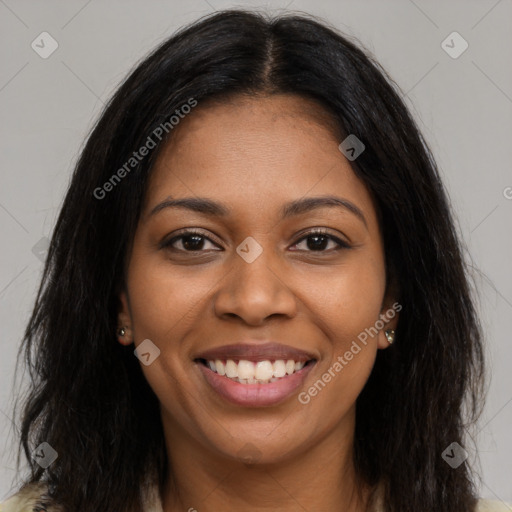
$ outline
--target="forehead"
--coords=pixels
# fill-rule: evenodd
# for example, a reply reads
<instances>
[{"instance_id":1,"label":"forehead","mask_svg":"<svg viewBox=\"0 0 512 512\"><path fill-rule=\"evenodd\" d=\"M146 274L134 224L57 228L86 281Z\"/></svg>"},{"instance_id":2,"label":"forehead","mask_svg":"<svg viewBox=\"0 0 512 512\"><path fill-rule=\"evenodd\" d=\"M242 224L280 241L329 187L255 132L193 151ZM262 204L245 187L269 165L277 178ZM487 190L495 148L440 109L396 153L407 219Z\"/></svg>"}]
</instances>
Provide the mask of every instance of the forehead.
<instances>
[{"instance_id":1,"label":"forehead","mask_svg":"<svg viewBox=\"0 0 512 512\"><path fill-rule=\"evenodd\" d=\"M342 134L333 117L318 102L293 95L276 95L263 97L239 97L220 103L201 103L174 128L171 139L159 155L151 176L146 201L147 210L169 196L207 196L234 206L238 204L246 209L253 203L270 210L283 202L310 195L338 194L355 202L371 216L375 214L373 200L365 185L354 173L348 161L338 149Z\"/></svg>"}]
</instances>

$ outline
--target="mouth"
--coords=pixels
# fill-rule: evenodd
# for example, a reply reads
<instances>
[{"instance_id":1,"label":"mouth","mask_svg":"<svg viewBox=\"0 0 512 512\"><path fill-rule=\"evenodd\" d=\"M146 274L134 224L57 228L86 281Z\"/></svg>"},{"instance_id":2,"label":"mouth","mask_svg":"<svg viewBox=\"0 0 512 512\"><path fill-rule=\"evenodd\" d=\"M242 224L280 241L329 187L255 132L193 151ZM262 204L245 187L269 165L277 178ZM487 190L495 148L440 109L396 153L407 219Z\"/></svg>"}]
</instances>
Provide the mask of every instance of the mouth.
<instances>
[{"instance_id":1,"label":"mouth","mask_svg":"<svg viewBox=\"0 0 512 512\"><path fill-rule=\"evenodd\" d=\"M318 360L315 356L304 351L283 345L272 343L260 344L245 344L229 345L209 350L197 355L194 360L210 390L229 402L243 407L261 407L275 405L284 401L296 392Z\"/></svg>"},{"instance_id":2,"label":"mouth","mask_svg":"<svg viewBox=\"0 0 512 512\"><path fill-rule=\"evenodd\" d=\"M201 358L195 360L216 374L227 378L235 382L246 385L251 384L267 384L275 382L301 371L305 366L314 364L317 360L313 359L305 361L296 361L292 359L285 360L281 359L273 360L268 359L255 362L249 360L225 359L208 360Z\"/></svg>"}]
</instances>

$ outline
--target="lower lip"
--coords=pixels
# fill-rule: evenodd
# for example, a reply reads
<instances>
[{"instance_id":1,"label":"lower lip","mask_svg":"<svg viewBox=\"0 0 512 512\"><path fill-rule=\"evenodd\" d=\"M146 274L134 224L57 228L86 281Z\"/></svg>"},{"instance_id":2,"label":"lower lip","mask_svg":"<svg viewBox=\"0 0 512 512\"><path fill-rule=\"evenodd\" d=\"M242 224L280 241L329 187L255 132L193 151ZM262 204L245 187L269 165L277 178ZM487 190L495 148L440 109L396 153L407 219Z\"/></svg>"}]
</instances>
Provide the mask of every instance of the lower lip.
<instances>
[{"instance_id":1,"label":"lower lip","mask_svg":"<svg viewBox=\"0 0 512 512\"><path fill-rule=\"evenodd\" d=\"M298 371L279 379L278 381L266 384L242 384L224 376L218 374L199 362L196 362L206 380L215 391L226 400L237 405L247 407L261 407L275 405L285 400L296 392L301 386L306 377L316 363L311 362Z\"/></svg>"}]
</instances>

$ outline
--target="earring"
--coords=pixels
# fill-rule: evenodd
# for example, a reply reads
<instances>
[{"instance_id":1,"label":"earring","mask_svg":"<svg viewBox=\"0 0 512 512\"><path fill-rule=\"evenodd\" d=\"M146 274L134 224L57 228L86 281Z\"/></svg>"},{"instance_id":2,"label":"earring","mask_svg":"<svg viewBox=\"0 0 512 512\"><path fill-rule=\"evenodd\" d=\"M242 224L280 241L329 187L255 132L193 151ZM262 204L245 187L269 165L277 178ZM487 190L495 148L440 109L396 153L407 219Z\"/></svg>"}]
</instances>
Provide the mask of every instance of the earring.
<instances>
[{"instance_id":1,"label":"earring","mask_svg":"<svg viewBox=\"0 0 512 512\"><path fill-rule=\"evenodd\" d=\"M386 330L385 333L386 338L390 345L394 342L395 335L395 331L393 330Z\"/></svg>"},{"instance_id":2,"label":"earring","mask_svg":"<svg viewBox=\"0 0 512 512\"><path fill-rule=\"evenodd\" d=\"M120 327L117 332L118 336L123 337L124 335L125 337L126 331L125 327Z\"/></svg>"}]
</instances>

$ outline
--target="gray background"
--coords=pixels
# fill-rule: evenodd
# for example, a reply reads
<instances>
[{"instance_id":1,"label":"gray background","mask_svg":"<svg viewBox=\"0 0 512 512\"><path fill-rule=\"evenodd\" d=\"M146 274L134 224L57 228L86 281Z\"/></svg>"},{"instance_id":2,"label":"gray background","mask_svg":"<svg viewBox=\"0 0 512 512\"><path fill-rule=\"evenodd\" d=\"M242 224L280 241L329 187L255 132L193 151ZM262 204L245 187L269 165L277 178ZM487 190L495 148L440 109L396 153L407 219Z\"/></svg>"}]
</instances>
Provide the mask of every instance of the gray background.
<instances>
[{"instance_id":1,"label":"gray background","mask_svg":"<svg viewBox=\"0 0 512 512\"><path fill-rule=\"evenodd\" d=\"M511 226L512 212L512 81L512 4L511 0L449 1L403 0L390 1L278 0L265 4L250 2L236 4L223 0L159 1L46 1L0 0L1 65L0 70L1 163L0 218L2 249L0 253L0 434L0 501L10 493L17 481L14 471L12 401L22 382L13 383L15 357L42 270L41 251L33 250L43 237L50 235L73 166L85 138L104 102L133 65L177 28L215 9L239 6L306 11L326 19L341 30L360 39L402 88L406 101L435 154L451 198L472 264L482 272L476 275L489 361L492 369L487 405L477 433L477 453L468 447L471 459L478 455L481 462L482 481L479 492L485 497L512 501L512 441L510 435L512 420L512 346L510 335L512 312L512 275L509 269L512 258ZM461 34L470 47L459 57L453 60L440 45L453 30ZM49 32L60 46L49 58L43 60L30 46L43 31Z\"/></svg>"}]
</instances>

